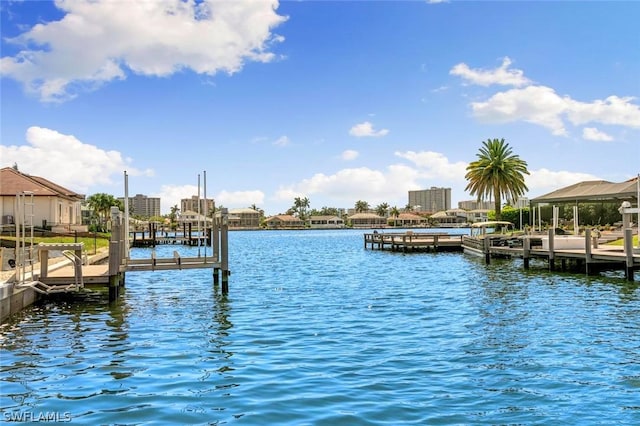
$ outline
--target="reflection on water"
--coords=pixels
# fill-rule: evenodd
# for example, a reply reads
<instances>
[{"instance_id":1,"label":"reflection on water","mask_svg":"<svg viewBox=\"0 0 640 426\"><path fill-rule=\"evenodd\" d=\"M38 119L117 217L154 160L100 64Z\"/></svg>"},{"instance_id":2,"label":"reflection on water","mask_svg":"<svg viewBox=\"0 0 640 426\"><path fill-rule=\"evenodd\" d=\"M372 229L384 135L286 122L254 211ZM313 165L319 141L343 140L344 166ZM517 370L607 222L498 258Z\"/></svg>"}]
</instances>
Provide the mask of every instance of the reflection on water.
<instances>
[{"instance_id":1,"label":"reflection on water","mask_svg":"<svg viewBox=\"0 0 640 426\"><path fill-rule=\"evenodd\" d=\"M1 327L0 404L5 421L29 414L55 413L80 424L384 424L634 424L640 422L640 306L638 285L613 276L596 277L523 270L516 261L498 261L486 266L482 260L455 253L426 253L404 254L364 250L360 231L309 231L301 232L240 232L230 234L232 276L228 295L212 284L210 271L172 271L128 274L126 291L116 303L109 303L105 291L58 298L26 310ZM149 256L145 249L135 249L131 256Z\"/></svg>"}]
</instances>

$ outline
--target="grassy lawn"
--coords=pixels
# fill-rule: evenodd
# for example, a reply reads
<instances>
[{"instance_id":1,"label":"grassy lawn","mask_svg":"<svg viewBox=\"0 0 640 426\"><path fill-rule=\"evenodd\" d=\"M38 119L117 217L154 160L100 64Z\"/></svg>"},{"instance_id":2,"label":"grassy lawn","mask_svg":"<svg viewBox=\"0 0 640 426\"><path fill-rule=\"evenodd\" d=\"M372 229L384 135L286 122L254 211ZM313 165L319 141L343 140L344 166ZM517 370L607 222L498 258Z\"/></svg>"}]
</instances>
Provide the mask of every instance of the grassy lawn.
<instances>
[{"instance_id":1,"label":"grassy lawn","mask_svg":"<svg viewBox=\"0 0 640 426\"><path fill-rule=\"evenodd\" d=\"M612 245L623 246L624 244L624 238L623 240L622 238L615 241L613 241L607 244ZM633 247L638 247L638 235L634 235L633 238Z\"/></svg>"}]
</instances>

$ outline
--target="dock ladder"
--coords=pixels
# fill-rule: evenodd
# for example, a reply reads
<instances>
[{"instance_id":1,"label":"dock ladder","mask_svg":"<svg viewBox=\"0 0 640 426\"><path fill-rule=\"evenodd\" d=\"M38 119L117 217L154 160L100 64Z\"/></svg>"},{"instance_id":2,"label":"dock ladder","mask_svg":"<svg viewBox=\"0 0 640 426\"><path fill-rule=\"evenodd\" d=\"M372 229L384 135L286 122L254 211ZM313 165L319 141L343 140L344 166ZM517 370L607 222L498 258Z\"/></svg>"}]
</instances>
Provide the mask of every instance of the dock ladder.
<instances>
[{"instance_id":1,"label":"dock ladder","mask_svg":"<svg viewBox=\"0 0 640 426\"><path fill-rule=\"evenodd\" d=\"M31 280L33 278L33 265L36 263L34 245L34 227L33 225L35 205L33 192L28 191L24 191L16 195L16 275L16 280L20 283L27 281L27 271Z\"/></svg>"}]
</instances>

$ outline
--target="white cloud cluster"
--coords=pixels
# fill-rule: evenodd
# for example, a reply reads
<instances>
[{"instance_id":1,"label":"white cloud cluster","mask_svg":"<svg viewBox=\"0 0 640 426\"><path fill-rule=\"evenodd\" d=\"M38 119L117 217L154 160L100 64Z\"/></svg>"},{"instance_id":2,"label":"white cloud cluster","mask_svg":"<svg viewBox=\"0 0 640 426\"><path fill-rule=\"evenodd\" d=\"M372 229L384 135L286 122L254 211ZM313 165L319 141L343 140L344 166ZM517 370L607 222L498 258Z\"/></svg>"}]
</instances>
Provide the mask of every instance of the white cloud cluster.
<instances>
[{"instance_id":1,"label":"white cloud cluster","mask_svg":"<svg viewBox=\"0 0 640 426\"><path fill-rule=\"evenodd\" d=\"M3 57L0 61L0 69L3 76L12 78L22 83L27 91L37 94L42 101L59 101L71 98L79 88L90 89L115 79L125 79L127 69L139 74L153 76L167 76L186 68L200 74L213 75L221 71L231 74L240 70L247 61L268 62L276 59L270 49L273 43L283 40L271 31L287 19L277 14L278 0L223 2L212 0L164 0L123 2L111 0L67 0L54 3L66 14L60 21L38 24L9 42L23 46L23 50L13 57Z\"/></svg>"},{"instance_id":2,"label":"white cloud cluster","mask_svg":"<svg viewBox=\"0 0 640 426\"><path fill-rule=\"evenodd\" d=\"M583 128L583 139L587 140L598 141L612 141L613 139L611 136L601 131L596 128L591 127Z\"/></svg>"},{"instance_id":3,"label":"white cloud cluster","mask_svg":"<svg viewBox=\"0 0 640 426\"><path fill-rule=\"evenodd\" d=\"M512 62L509 57L505 57L500 67L491 70L477 69L471 69L467 64L463 63L457 64L450 70L450 74L458 76L468 81L473 84L484 86L489 86L494 84L512 86L518 87L530 84L530 79L525 78L522 70L514 69L508 69Z\"/></svg>"},{"instance_id":4,"label":"white cloud cluster","mask_svg":"<svg viewBox=\"0 0 640 426\"><path fill-rule=\"evenodd\" d=\"M451 163L447 157L440 153L429 151L415 152L411 151L405 152L395 152L395 156L406 159L421 169L424 177L429 178L445 179L449 181L464 180L464 176L466 172L467 163L463 162L459 162Z\"/></svg>"},{"instance_id":5,"label":"white cloud cluster","mask_svg":"<svg viewBox=\"0 0 640 426\"><path fill-rule=\"evenodd\" d=\"M282 201L292 200L298 196L306 196L311 197L316 194L320 194L327 200L337 206L353 205L357 200L353 199L355 193L359 199L365 200L371 204L376 204L384 202L391 202L397 198L399 194L403 198L409 189L416 189L420 187L417 180L420 176L419 172L412 168L404 165L391 165L384 171L375 170L365 167L343 169L331 175L319 173L290 186L282 187L276 193L275 198Z\"/></svg>"},{"instance_id":6,"label":"white cloud cluster","mask_svg":"<svg viewBox=\"0 0 640 426\"><path fill-rule=\"evenodd\" d=\"M125 169L129 175L137 176L142 175L153 176L153 170L141 171L131 166L131 159L123 158L121 153L117 151L107 151L86 143L82 142L72 135L66 135L54 130L33 126L26 131L26 139L27 145L11 146L0 145L0 165L3 167L17 164L20 171L26 173L43 177L80 193L85 193L91 186L112 184L114 175L122 177Z\"/></svg>"},{"instance_id":7,"label":"white cloud cluster","mask_svg":"<svg viewBox=\"0 0 640 426\"><path fill-rule=\"evenodd\" d=\"M356 137L381 137L386 135L389 133L389 129L374 130L372 123L367 121L355 125L349 130L349 134Z\"/></svg>"},{"instance_id":8,"label":"white cloud cluster","mask_svg":"<svg viewBox=\"0 0 640 426\"><path fill-rule=\"evenodd\" d=\"M555 135L568 136L567 124L571 123L575 126L581 126L590 123L595 123L635 128L640 128L640 105L632 103L636 98L626 97L610 96L603 100L595 100L591 102L583 102L575 100L568 96L559 96L553 88L540 85L532 85L520 70L511 70L507 68L512 62L506 57L501 66L493 70L472 70L465 64L458 64L451 69L450 74L459 76L470 83L485 86L493 84L511 85L517 88L495 93L484 101L472 102L471 107L474 116L484 123L505 123L523 121L542 126L548 129ZM613 140L610 135L600 134L596 136L591 127L583 130L584 139Z\"/></svg>"}]
</instances>

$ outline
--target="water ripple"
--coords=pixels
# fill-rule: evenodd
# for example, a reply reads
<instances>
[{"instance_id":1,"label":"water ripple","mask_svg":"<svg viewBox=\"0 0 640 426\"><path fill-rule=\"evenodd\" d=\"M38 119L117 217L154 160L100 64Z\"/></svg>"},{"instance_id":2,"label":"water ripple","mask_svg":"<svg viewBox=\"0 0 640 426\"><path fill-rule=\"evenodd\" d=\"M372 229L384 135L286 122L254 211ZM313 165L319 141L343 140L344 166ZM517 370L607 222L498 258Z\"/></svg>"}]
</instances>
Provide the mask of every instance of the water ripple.
<instances>
[{"instance_id":1,"label":"water ripple","mask_svg":"<svg viewBox=\"0 0 640 426\"><path fill-rule=\"evenodd\" d=\"M27 309L0 328L0 403L4 414L24 412L67 412L80 424L164 425L169 424L385 425L410 424L639 424L640 416L640 338L638 334L640 299L637 285L615 277L590 277L537 270L524 271L518 261L497 261L488 266L478 259L455 253L394 253L364 250L360 231L235 232L230 235L232 272L229 295L222 295L207 271L177 271L128 274L125 295L116 303L109 304L104 293L90 293L70 299L61 298ZM175 247L157 247L158 256L171 255ZM131 256L146 257L149 252L139 248ZM178 247L188 256L194 248Z\"/></svg>"}]
</instances>

